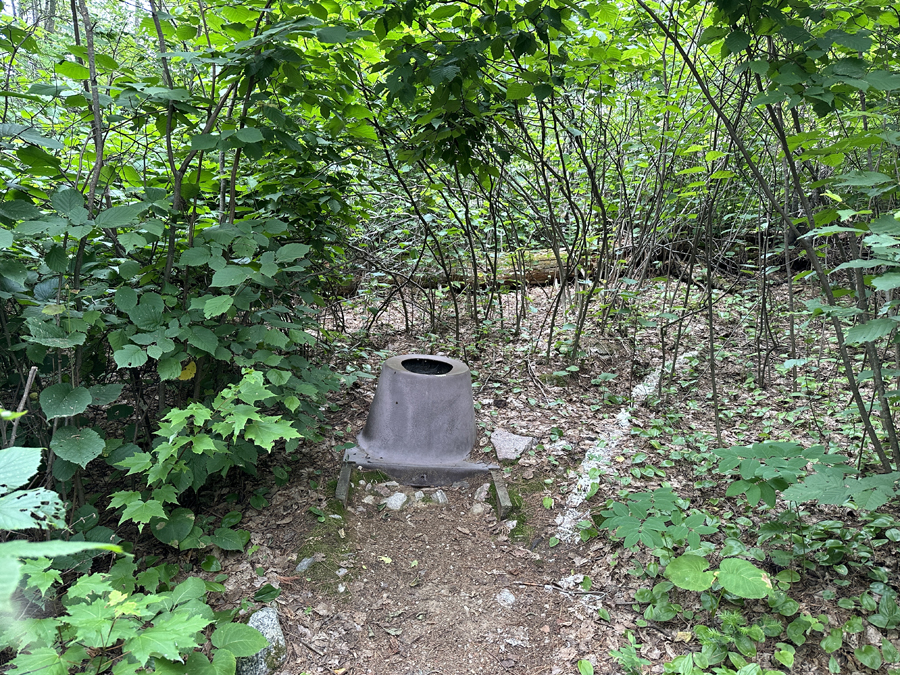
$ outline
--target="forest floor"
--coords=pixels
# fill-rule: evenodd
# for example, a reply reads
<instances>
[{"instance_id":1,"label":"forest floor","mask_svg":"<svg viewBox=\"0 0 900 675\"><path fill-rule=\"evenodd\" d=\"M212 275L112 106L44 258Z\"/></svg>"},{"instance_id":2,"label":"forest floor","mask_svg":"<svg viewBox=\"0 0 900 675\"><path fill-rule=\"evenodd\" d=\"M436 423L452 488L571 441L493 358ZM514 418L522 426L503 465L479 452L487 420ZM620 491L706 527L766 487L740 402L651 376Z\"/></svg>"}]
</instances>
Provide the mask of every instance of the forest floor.
<instances>
[{"instance_id":1,"label":"forest floor","mask_svg":"<svg viewBox=\"0 0 900 675\"><path fill-rule=\"evenodd\" d=\"M222 561L228 589L217 608L234 607L267 582L283 590L275 601L289 645L284 674L459 675L469 673L573 674L580 659L590 660L596 673L627 673L611 653L628 645L627 631L633 631L645 673L662 673L664 662L699 648L691 629L702 614L697 593L674 596L684 609L697 612L697 620L646 621L634 593L659 581L639 574L653 559L644 547L633 552L604 534L583 543L564 526L623 490L652 490L665 482L695 508L723 510L724 483L704 479L679 452L778 438L809 444L826 439L847 448L858 429L825 406L829 393L842 408L847 396L829 382L835 365L819 353L816 373L805 383L806 397L792 393L786 374L770 366L766 386L759 386L753 360L757 345L752 333L754 294L723 296L715 314L721 441L717 443L709 373L707 316L699 312L684 321L680 351L700 354L680 361L678 373L659 399L654 377L662 361L658 329L642 329L628 338L605 335L589 325L577 371L566 371L566 330L547 358L546 335L552 289L533 288L528 291L526 320L517 336L495 325L487 338L465 340L467 354L451 353L452 341L424 331L407 332L400 303L391 304L359 344L346 340L345 362L365 365L374 377L387 356L406 353L445 354L465 359L473 372L478 439L474 454L494 461L489 436L496 428L538 439L540 446L506 468L506 480L517 507L505 522L480 500L487 479L443 488L448 503L435 503L435 489L424 489L425 499L383 477L356 473L346 511L334 499L334 482L340 467L341 449L362 430L377 379L363 379L335 395L327 420L333 432L324 442L300 446L288 483L268 492L269 508L247 512L241 526L252 532L253 556L236 554ZM842 609L825 601L814 577L791 588L791 596L813 615L824 613L840 624ZM587 454L600 456L599 492L584 506L575 497ZM811 644L798 648L793 673L826 673L828 656ZM358 302L344 305L341 332L356 336L372 315ZM662 301L662 286L642 295L641 317ZM400 490L410 497L402 511L389 510L380 502ZM861 669L846 650L838 652L847 673ZM762 647L756 662L775 669L770 647ZM751 616L768 612L764 601L752 601L747 608ZM747 513L750 537L764 515ZM304 559L312 564L300 573L294 568ZM861 578L846 591L865 589ZM883 634L896 643L896 629ZM897 567L891 557L880 564Z\"/></svg>"}]
</instances>

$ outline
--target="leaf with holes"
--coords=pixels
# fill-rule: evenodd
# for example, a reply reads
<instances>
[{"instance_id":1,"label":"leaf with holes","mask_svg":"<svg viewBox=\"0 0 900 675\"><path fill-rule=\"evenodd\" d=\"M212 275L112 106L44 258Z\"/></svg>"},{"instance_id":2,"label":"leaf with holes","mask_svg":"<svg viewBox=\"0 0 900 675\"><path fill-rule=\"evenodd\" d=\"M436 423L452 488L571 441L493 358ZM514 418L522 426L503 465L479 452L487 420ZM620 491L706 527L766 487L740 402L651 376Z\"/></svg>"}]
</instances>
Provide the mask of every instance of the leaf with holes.
<instances>
[{"instance_id":1,"label":"leaf with holes","mask_svg":"<svg viewBox=\"0 0 900 675\"><path fill-rule=\"evenodd\" d=\"M114 352L113 356L118 368L134 368L142 366L147 362L148 358L147 352L135 345L129 344L124 346L119 350Z\"/></svg>"}]
</instances>

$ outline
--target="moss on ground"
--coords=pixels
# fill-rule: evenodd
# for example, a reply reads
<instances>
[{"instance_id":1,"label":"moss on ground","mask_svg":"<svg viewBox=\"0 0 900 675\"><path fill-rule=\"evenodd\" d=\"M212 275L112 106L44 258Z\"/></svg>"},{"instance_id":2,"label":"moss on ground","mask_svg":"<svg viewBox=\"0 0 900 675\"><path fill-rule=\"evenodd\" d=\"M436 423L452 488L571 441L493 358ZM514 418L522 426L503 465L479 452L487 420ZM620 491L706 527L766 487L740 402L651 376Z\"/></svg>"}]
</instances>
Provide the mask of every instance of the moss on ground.
<instances>
[{"instance_id":1,"label":"moss on ground","mask_svg":"<svg viewBox=\"0 0 900 675\"><path fill-rule=\"evenodd\" d=\"M344 507L337 499L331 499L322 511L324 519L309 511L306 517L316 520L315 525L305 536L305 541L297 552L296 563L311 557L319 558L306 571L299 573L305 579L314 584L319 592L334 595L348 596L348 593L339 593L337 588L340 583L346 583L350 577L350 573L341 578L336 575L337 570L345 564L347 555L351 552L350 546L349 533L344 516Z\"/></svg>"}]
</instances>

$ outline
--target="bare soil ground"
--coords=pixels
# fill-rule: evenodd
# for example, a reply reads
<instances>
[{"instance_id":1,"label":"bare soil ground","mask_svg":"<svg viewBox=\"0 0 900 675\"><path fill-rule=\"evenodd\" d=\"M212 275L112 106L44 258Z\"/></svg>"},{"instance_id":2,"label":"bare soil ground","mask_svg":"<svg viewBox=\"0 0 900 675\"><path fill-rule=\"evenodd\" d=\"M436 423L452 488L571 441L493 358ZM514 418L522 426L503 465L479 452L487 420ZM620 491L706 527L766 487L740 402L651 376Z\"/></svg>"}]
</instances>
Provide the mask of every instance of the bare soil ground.
<instances>
[{"instance_id":1,"label":"bare soil ground","mask_svg":"<svg viewBox=\"0 0 900 675\"><path fill-rule=\"evenodd\" d=\"M588 659L598 674L623 673L610 653L626 644L625 631L634 630L647 673L663 673L663 662L698 648L687 620L637 623L644 608L634 603L634 591L655 582L628 574L634 563L650 561L648 553L634 553L602 536L583 543L551 542L558 530L556 522L586 451L611 431L632 387L661 361L657 346L598 336L596 329L587 337L581 369L565 379L556 374L569 362L557 353L548 360L530 349L546 318L548 293L536 288L528 298L534 315L521 336L496 335L489 341L470 344L465 357L477 378L475 390L479 438L475 454L492 451L487 438L495 428L536 437L542 445L508 469L507 482L519 508L505 522L475 497L481 482L444 488L448 504L434 503L434 489L423 490L427 499L416 501L413 489L387 484L387 478L357 473L346 511L332 499L342 443L353 440L363 425L376 380L363 380L335 396L328 421L335 433L326 442L302 448L288 483L268 494L271 505L240 524L253 532L253 556L238 554L223 561L229 592L220 598L220 608L233 607L267 582L283 590L275 601L289 645L284 674L459 675L468 673L577 674L577 660ZM721 381L734 383L723 396L724 444L762 432L808 440L815 410L790 414L797 406L781 380L769 384L766 415L750 416L756 399L744 399L740 386L748 376L753 339L743 333L742 307L719 318L718 331L744 359L728 357L718 364ZM674 423L688 440L662 437L665 447L715 442L707 365L687 376L676 397L633 410L631 424L638 432L669 411L686 413ZM352 358L367 362L375 375L386 355L412 352L441 353L447 344L435 335L406 334L402 309L395 304L383 314ZM696 486L691 465L677 464L664 472L642 475L630 489L651 489L666 481L698 508L723 490ZM634 452L652 453L651 437L630 433L610 462L610 475L632 476ZM818 647L799 647L793 673L825 673L827 660ZM792 595L810 613L834 612L812 581L807 591L796 586ZM686 323L683 349L702 348L708 334L700 316ZM370 314L348 305L343 316L347 333L362 327ZM616 496L624 482L602 477L595 503ZM399 490L410 497L401 511L386 510L380 501ZM590 382L603 372L617 375L602 391ZM839 652L846 673L858 669L849 652ZM694 596L673 598L689 609L701 610ZM304 572L294 571L298 561L311 557L316 561ZM763 600L747 606L755 613L769 612ZM843 438L835 420L816 421L834 427L834 438ZM601 619L598 608L609 611L610 621ZM896 642L897 630L884 633Z\"/></svg>"}]
</instances>

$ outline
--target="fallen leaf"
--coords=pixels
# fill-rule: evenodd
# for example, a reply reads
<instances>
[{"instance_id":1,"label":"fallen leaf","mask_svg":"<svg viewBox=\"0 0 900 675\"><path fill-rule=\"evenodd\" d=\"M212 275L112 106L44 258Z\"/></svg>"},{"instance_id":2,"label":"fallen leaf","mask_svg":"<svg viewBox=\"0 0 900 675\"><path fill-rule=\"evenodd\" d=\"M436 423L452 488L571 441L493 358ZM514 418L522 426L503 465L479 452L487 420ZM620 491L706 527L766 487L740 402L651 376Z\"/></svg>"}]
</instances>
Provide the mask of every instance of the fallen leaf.
<instances>
[{"instance_id":1,"label":"fallen leaf","mask_svg":"<svg viewBox=\"0 0 900 675\"><path fill-rule=\"evenodd\" d=\"M689 631L678 631L675 638L674 642L683 642L687 643L691 641L692 637L692 633Z\"/></svg>"},{"instance_id":2,"label":"fallen leaf","mask_svg":"<svg viewBox=\"0 0 900 675\"><path fill-rule=\"evenodd\" d=\"M386 564L391 564L392 560L390 557L384 556L379 556L379 560Z\"/></svg>"},{"instance_id":3,"label":"fallen leaf","mask_svg":"<svg viewBox=\"0 0 900 675\"><path fill-rule=\"evenodd\" d=\"M470 535L472 533L467 529L463 527L459 526L456 529L462 533L466 535Z\"/></svg>"},{"instance_id":4,"label":"fallen leaf","mask_svg":"<svg viewBox=\"0 0 900 675\"><path fill-rule=\"evenodd\" d=\"M418 560L414 560L410 562L410 567L417 567L418 565Z\"/></svg>"}]
</instances>

